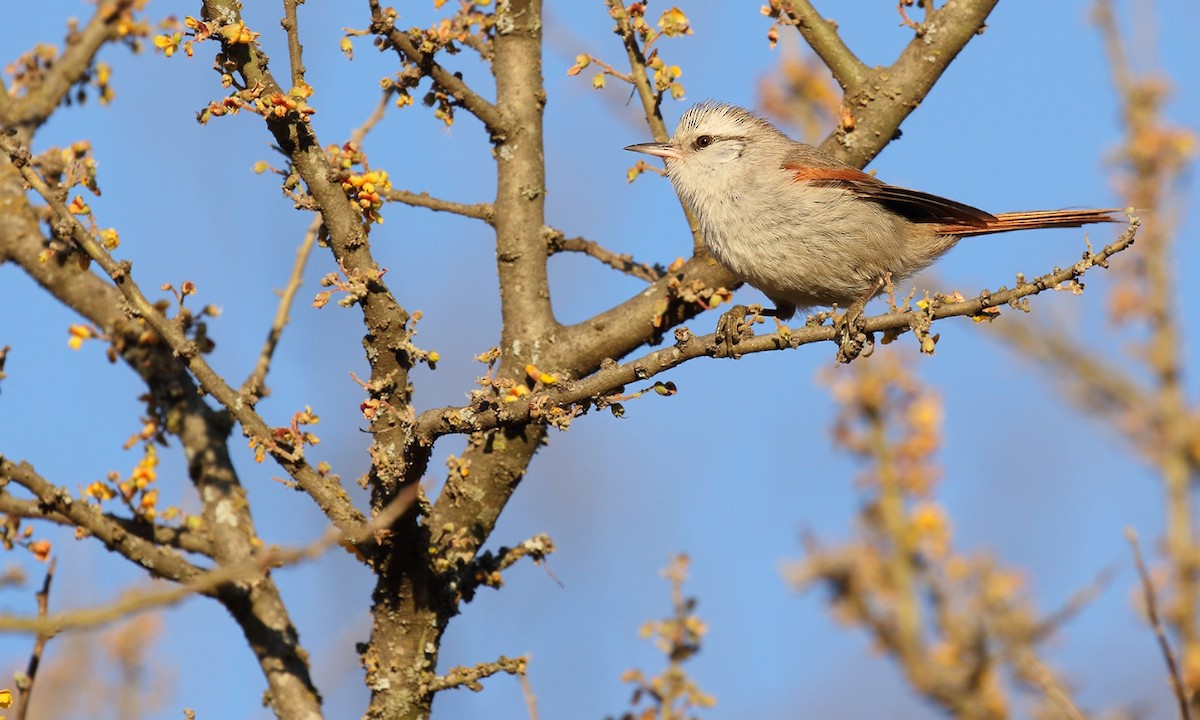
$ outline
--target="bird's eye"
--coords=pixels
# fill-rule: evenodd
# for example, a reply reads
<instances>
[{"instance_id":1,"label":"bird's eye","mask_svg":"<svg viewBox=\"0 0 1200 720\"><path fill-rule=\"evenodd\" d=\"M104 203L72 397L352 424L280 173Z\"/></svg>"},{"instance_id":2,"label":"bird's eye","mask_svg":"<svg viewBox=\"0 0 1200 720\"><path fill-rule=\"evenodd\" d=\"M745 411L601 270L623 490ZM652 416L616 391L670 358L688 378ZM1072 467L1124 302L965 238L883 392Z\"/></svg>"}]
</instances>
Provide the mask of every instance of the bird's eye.
<instances>
[{"instance_id":1,"label":"bird's eye","mask_svg":"<svg viewBox=\"0 0 1200 720\"><path fill-rule=\"evenodd\" d=\"M715 139L712 135L700 135L694 142L694 146L698 149L702 149L712 145Z\"/></svg>"}]
</instances>

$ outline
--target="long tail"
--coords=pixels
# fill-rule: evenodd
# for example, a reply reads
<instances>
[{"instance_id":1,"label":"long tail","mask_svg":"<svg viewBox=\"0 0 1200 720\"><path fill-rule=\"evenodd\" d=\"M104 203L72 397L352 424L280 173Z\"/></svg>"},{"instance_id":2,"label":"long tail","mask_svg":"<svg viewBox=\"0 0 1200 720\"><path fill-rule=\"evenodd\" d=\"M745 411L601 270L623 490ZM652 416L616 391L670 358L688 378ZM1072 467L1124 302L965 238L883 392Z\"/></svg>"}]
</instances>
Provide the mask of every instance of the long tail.
<instances>
[{"instance_id":1,"label":"long tail","mask_svg":"<svg viewBox=\"0 0 1200 720\"><path fill-rule=\"evenodd\" d=\"M946 224L940 226L938 232L942 234L962 237L1020 230L1048 228L1065 228L1078 227L1089 224L1111 222L1123 222L1123 211L1119 209L1085 209L1083 210L1059 210L1004 213L996 215L994 221L988 221L986 225Z\"/></svg>"}]
</instances>

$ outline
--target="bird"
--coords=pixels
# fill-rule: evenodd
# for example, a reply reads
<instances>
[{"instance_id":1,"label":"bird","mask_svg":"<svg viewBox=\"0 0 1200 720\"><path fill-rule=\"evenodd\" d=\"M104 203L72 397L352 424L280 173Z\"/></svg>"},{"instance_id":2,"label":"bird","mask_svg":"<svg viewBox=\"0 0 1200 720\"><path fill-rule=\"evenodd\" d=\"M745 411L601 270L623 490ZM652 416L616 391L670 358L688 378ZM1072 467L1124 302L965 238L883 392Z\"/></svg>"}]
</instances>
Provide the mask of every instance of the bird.
<instances>
[{"instance_id":1,"label":"bird","mask_svg":"<svg viewBox=\"0 0 1200 720\"><path fill-rule=\"evenodd\" d=\"M624 149L664 159L667 177L683 202L697 216L703 241L712 257L741 280L761 291L776 307L767 313L786 321L799 309L835 306L845 308L880 294L890 282L899 282L927 267L965 237L1029 229L1078 227L1093 223L1119 222L1116 209L1065 209L993 214L950 199L888 184L812 146L795 141L762 117L736 105L706 100L687 109L669 141L629 145Z\"/></svg>"}]
</instances>

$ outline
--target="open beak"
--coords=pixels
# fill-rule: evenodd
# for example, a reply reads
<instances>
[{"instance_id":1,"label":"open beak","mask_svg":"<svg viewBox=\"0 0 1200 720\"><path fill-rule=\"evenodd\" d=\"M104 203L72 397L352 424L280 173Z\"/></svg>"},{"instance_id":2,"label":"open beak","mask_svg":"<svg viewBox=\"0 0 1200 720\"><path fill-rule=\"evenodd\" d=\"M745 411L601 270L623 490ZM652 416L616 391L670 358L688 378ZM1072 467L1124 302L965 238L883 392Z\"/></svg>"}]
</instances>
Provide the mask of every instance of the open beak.
<instances>
[{"instance_id":1,"label":"open beak","mask_svg":"<svg viewBox=\"0 0 1200 720\"><path fill-rule=\"evenodd\" d=\"M625 150L642 153L664 158L679 159L681 156L677 148L672 143L643 143L628 146L624 148Z\"/></svg>"}]
</instances>

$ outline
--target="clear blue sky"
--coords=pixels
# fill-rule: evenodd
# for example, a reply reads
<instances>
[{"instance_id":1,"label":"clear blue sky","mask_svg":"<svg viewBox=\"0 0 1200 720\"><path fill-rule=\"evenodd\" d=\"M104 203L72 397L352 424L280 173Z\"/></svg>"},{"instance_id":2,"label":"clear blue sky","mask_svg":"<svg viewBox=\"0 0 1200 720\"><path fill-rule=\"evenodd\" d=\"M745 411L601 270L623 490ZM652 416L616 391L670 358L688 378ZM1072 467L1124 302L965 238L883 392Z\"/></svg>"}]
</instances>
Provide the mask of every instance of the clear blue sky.
<instances>
[{"instance_id":1,"label":"clear blue sky","mask_svg":"<svg viewBox=\"0 0 1200 720\"><path fill-rule=\"evenodd\" d=\"M632 666L656 673L663 659L636 631L669 610L668 586L657 574L675 551L692 555L691 593L711 630L690 671L720 703L710 718L939 717L936 710L910 697L893 665L873 654L863 634L834 626L816 593L798 595L782 579L780 566L799 557L803 529L833 540L849 536L856 465L830 447L831 400L816 374L834 366L831 345L741 359L693 362L669 374L680 393L630 402L623 420L599 412L552 436L497 527L493 547L547 531L559 546L547 572L531 565L510 569L502 592L483 592L451 625L442 653L442 668L527 653L542 718L604 717L627 709L628 692L618 676ZM993 551L1003 563L1022 566L1039 607L1050 612L1109 565L1120 569L1115 583L1049 646L1049 655L1077 688L1087 710L1137 704L1154 716L1170 710L1159 654L1128 602L1134 579L1122 530L1134 526L1153 550L1161 533L1162 497L1157 481L1114 431L1067 406L1037 368L1005 351L982 324L943 322L937 355L911 360L946 403L943 498L952 513L959 548ZM38 150L88 137L95 147L104 195L90 202L103 226L117 226L142 288L196 281L200 302L220 305L213 365L239 380L250 371L309 216L293 211L271 175L252 175L255 160L277 162L262 124L249 115L197 125L193 113L222 94L207 45L192 60L108 47L102 58L114 66L115 105L62 109L38 137ZM997 211L1117 204L1103 157L1119 142L1115 103L1098 37L1083 0L1043 3L1008 0L873 165L883 179ZM577 53L588 52L619 65L623 54L601 1L548 3L545 57L549 224L649 262L668 263L691 246L669 184L649 176L627 186L624 171L636 160L620 148L650 138L619 82L594 92L588 77L566 77ZM120 443L139 428L138 382L125 366L107 364L97 342L71 352L66 327L74 320L11 266L0 268L0 345L12 345L0 402L0 453L32 462L48 479L73 489L137 461ZM392 206L372 239L401 303L425 313L416 342L445 358L413 378L420 407L460 402L482 368L470 358L496 344L498 321L492 240L481 223ZM317 251L260 409L276 425L307 404L322 416L314 453L349 480L366 468L358 389L347 373L364 369L357 312L307 306L332 260ZM197 598L167 612L151 665L169 671L170 700L155 717L178 717L189 706L203 718L261 718L262 679L235 626L215 603ZM332 718L358 717L367 699L353 645L366 638L372 577L344 554L277 573ZM365 146L374 164L388 170L397 186L467 203L490 200L494 177L486 135L464 111L449 131L420 107L390 113ZM687 100L664 107L669 124L692 102L712 98L750 105L783 51L768 49L758 4L708 2L685 3L696 35L662 42L661 52L683 68ZM342 27L365 27L366 3L308 3L299 9L318 135L325 144L340 143L369 113L393 61L360 40L352 63L337 50ZM1082 248L1080 231L1057 231L968 240L937 265L943 287L968 293L1073 261ZM1186 0L1163 0L1156 38L1138 31L1135 55L1176 80L1169 116L1195 129L1200 112L1195 36L1200 9ZM282 544L307 543L325 529L311 503L273 481L274 467L254 464L238 439L236 460L264 540ZM97 545L52 535L60 559L54 608L96 604L144 576ZM555 257L551 269L556 313L575 322L636 292L640 284L581 258ZM848 43L870 64L887 64L908 39L892 4L816 3L838 21ZM61 42L64 7L86 17L92 6L73 2L15 4L0 38L5 63L35 42ZM1037 297L1034 316L1071 322L1106 356L1117 357L1130 345L1104 328L1101 292ZM527 718L516 680L496 676L481 695L462 691L440 695L434 717L499 720ZM278 3L248 4L247 15L283 74L286 64ZM1196 214L1185 216L1178 257L1182 308L1200 301L1189 276L1198 263ZM196 507L175 448L160 452L164 500ZM23 667L31 640L0 637L0 671ZM0 592L0 611L33 612L32 590ZM465 52L458 67L488 95L490 75ZM151 2L150 16L196 14L198 3ZM402 23L428 22L432 2L402 8ZM439 443L432 482L462 441ZM715 313L690 323L698 333L712 330ZM1105 278L1093 275L1088 290L1104 291ZM1116 231L1091 230L1097 243Z\"/></svg>"}]
</instances>

